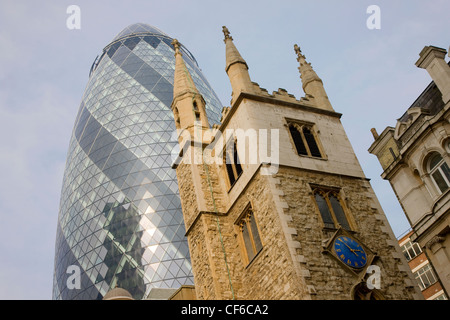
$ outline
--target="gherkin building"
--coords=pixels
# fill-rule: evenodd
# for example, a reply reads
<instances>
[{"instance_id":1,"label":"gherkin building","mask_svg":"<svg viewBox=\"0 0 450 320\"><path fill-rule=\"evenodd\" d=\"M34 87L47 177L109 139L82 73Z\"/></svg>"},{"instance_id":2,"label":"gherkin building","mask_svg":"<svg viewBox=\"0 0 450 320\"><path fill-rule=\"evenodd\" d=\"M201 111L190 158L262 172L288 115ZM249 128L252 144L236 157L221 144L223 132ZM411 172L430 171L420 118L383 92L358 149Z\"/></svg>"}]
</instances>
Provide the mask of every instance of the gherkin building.
<instances>
[{"instance_id":1,"label":"gherkin building","mask_svg":"<svg viewBox=\"0 0 450 320\"><path fill-rule=\"evenodd\" d=\"M194 284L175 171L172 167L172 151L177 145L173 115L170 107L173 96L173 81L175 62L172 38L155 27L139 23L127 27L112 40L95 60L90 70L89 80L82 99L71 136L62 186L56 236L53 288L53 299L101 299L111 288L120 287L129 291L135 299L145 299L152 288L178 288L183 285ZM183 57L196 86L206 101L206 113L212 124L219 122L222 105L205 78L192 54L182 45Z\"/></svg>"}]
</instances>

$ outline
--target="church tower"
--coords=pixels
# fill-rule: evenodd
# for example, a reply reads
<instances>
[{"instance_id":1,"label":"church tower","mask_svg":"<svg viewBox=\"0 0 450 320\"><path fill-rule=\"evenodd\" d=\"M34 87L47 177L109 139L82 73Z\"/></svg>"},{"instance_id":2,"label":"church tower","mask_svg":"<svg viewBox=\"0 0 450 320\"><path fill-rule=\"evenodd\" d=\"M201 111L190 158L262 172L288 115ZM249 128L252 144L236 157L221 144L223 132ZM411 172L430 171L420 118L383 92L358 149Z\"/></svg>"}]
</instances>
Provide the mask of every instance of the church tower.
<instances>
[{"instance_id":1,"label":"church tower","mask_svg":"<svg viewBox=\"0 0 450 320\"><path fill-rule=\"evenodd\" d=\"M226 70L232 86L231 106L223 108L221 123L210 128L204 112L204 102L193 84L177 49L174 94L172 108L179 131L180 153L173 166L176 170L194 276L196 296L201 299L420 299L420 292L379 203L357 159L340 120L341 115L333 109L324 88L323 83L297 45L294 46L305 96L298 99L281 88L271 94L251 80L247 64L237 49L227 28L223 27L226 50Z\"/></svg>"}]
</instances>

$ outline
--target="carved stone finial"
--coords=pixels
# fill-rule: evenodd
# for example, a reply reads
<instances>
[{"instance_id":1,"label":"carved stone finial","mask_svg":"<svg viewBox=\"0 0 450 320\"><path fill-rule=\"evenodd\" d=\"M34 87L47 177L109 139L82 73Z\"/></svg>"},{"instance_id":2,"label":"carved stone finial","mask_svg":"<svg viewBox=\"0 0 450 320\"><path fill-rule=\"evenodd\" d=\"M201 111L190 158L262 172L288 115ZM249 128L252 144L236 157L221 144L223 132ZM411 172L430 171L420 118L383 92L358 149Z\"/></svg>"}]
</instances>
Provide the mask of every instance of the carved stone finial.
<instances>
[{"instance_id":1,"label":"carved stone finial","mask_svg":"<svg viewBox=\"0 0 450 320\"><path fill-rule=\"evenodd\" d=\"M372 128L371 131L373 136L375 140L379 138L379 134L378 134L376 129L374 128Z\"/></svg>"},{"instance_id":2,"label":"carved stone finial","mask_svg":"<svg viewBox=\"0 0 450 320\"><path fill-rule=\"evenodd\" d=\"M305 59L305 57L302 53L301 49L300 48L297 44L294 44L294 50L297 55L298 59L297 57L298 62L300 59L301 58Z\"/></svg>"},{"instance_id":3,"label":"carved stone finial","mask_svg":"<svg viewBox=\"0 0 450 320\"><path fill-rule=\"evenodd\" d=\"M224 41L226 41L226 39L228 39L233 40L233 39L230 35L230 33L227 27L225 26L221 27L223 28L223 32L225 37Z\"/></svg>"},{"instance_id":4,"label":"carved stone finial","mask_svg":"<svg viewBox=\"0 0 450 320\"><path fill-rule=\"evenodd\" d=\"M177 39L173 39L171 43L174 47L175 51L175 54L179 54L177 53L181 54L180 49L180 44L178 40Z\"/></svg>"}]
</instances>

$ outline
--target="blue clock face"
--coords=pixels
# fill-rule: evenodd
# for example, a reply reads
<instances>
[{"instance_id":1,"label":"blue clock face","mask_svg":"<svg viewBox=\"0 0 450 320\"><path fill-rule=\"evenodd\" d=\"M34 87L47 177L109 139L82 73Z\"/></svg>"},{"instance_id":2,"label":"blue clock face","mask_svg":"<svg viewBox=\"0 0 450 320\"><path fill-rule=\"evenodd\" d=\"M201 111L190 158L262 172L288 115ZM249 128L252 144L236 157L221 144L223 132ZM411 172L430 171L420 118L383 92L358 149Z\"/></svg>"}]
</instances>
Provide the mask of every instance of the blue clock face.
<instances>
[{"instance_id":1,"label":"blue clock face","mask_svg":"<svg viewBox=\"0 0 450 320\"><path fill-rule=\"evenodd\" d=\"M363 248L358 242L351 238L344 236L340 236L335 239L334 245L334 250L340 260L347 265L351 267L356 269L361 268L365 266L367 262L367 257L366 253Z\"/></svg>"}]
</instances>

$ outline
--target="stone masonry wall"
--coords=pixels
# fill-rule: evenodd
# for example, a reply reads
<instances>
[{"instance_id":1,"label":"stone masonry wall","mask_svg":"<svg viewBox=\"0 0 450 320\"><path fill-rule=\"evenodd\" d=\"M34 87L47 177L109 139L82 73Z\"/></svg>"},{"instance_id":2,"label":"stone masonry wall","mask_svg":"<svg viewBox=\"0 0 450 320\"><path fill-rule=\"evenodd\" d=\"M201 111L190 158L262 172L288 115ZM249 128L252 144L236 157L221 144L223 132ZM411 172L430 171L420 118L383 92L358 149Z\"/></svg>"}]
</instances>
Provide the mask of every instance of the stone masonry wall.
<instances>
[{"instance_id":1,"label":"stone masonry wall","mask_svg":"<svg viewBox=\"0 0 450 320\"><path fill-rule=\"evenodd\" d=\"M264 176L257 172L233 203L226 203L226 197L220 183L221 171L216 165L209 165L207 173L203 165L197 166L194 172L191 165L181 165L176 169L191 256L197 299L351 299L352 288L358 283L359 279L328 254L324 252L324 245L332 236L336 230L325 230L309 183L341 189L340 194L355 225L355 236L380 257L372 263L379 266L381 271L381 293L388 299L414 299L415 290L408 267L370 185L366 179L348 177L282 166L275 176ZM251 204L264 247L249 264L245 263L243 245L239 238L238 220L248 204ZM204 205L203 210L199 210L198 199L199 192L195 190L194 185L201 186ZM192 184L195 179L201 184ZM213 193L211 197L210 181Z\"/></svg>"},{"instance_id":2,"label":"stone masonry wall","mask_svg":"<svg viewBox=\"0 0 450 320\"><path fill-rule=\"evenodd\" d=\"M186 198L195 199L196 193L189 180L193 178L189 166L180 165L177 169L177 174L184 215L186 219L186 225L197 298L204 299L309 299L304 281L296 273L274 204L270 186L267 181L267 177L256 175L238 199L231 206L227 214L220 212L215 213L211 211L199 213L195 202ZM254 215L259 227L263 248L255 258L248 264L244 262L242 244L239 240L237 221L249 203L253 206ZM217 167L210 166L208 175L213 185L218 188L217 177ZM203 183L203 188L209 187ZM205 174L204 170L201 175Z\"/></svg>"},{"instance_id":3,"label":"stone masonry wall","mask_svg":"<svg viewBox=\"0 0 450 320\"><path fill-rule=\"evenodd\" d=\"M372 263L379 266L381 271L381 286L380 291L386 299L414 299L416 293L411 280L411 275L397 244L384 215L379 206L374 193L368 181L363 179L336 175L332 175L286 167L281 167L276 177L280 180L279 188L285 193L282 197L287 204L285 214L293 219L287 224L298 232L291 237L301 243L297 250L299 255L303 257L302 264L309 272L309 276L305 277L306 283L314 288L316 294L312 295L312 299L351 299L352 288L357 284L358 278L328 254L323 252L323 244L327 242L334 233L334 230L327 231L322 227L320 214L315 202L310 183L330 187L336 187L341 189L340 195L356 225L355 236L380 257Z\"/></svg>"}]
</instances>

